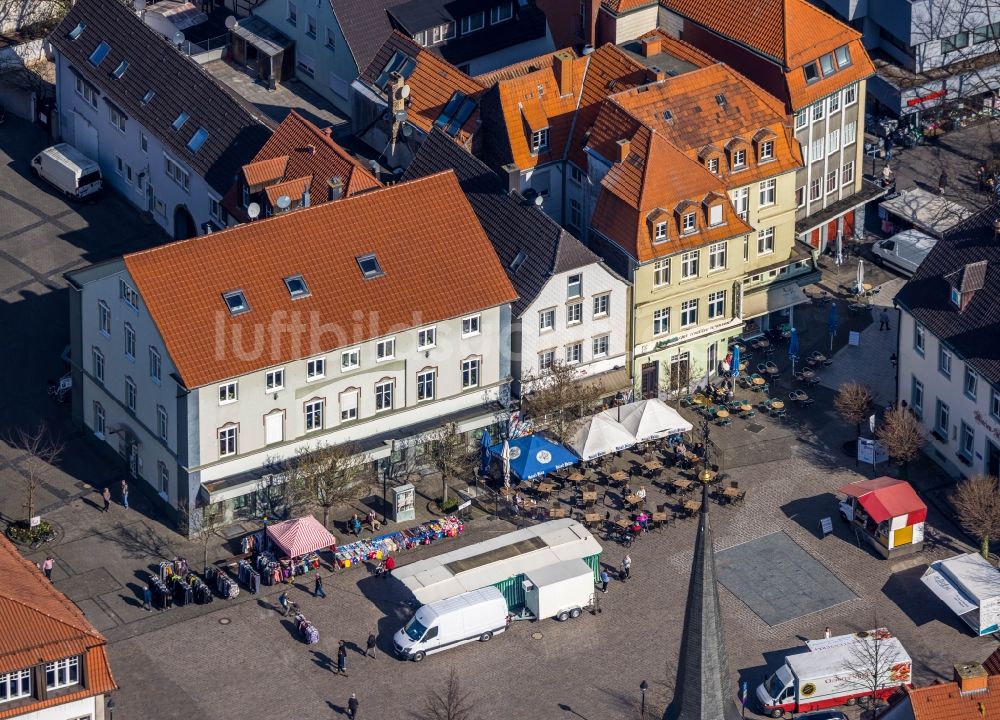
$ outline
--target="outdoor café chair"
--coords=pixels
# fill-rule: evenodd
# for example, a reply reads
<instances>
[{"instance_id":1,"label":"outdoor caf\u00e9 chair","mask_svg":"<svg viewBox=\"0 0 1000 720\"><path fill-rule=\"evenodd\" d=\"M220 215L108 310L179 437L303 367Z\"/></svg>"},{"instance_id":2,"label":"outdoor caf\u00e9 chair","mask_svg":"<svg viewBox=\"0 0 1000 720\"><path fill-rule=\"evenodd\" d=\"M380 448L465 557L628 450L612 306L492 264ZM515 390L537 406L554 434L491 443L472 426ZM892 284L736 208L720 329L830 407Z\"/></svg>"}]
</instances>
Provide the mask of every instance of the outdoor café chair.
<instances>
[{"instance_id":1,"label":"outdoor caf\u00e9 chair","mask_svg":"<svg viewBox=\"0 0 1000 720\"><path fill-rule=\"evenodd\" d=\"M759 363L757 366L757 370L758 374L763 376L767 374L767 368L765 363Z\"/></svg>"},{"instance_id":2,"label":"outdoor caf\u00e9 chair","mask_svg":"<svg viewBox=\"0 0 1000 720\"><path fill-rule=\"evenodd\" d=\"M806 381L810 386L815 386L820 384L821 379L818 375L814 375L814 376Z\"/></svg>"},{"instance_id":3,"label":"outdoor caf\u00e9 chair","mask_svg":"<svg viewBox=\"0 0 1000 720\"><path fill-rule=\"evenodd\" d=\"M721 418L716 421L717 425L721 427L729 426L733 423L730 417L725 418Z\"/></svg>"}]
</instances>

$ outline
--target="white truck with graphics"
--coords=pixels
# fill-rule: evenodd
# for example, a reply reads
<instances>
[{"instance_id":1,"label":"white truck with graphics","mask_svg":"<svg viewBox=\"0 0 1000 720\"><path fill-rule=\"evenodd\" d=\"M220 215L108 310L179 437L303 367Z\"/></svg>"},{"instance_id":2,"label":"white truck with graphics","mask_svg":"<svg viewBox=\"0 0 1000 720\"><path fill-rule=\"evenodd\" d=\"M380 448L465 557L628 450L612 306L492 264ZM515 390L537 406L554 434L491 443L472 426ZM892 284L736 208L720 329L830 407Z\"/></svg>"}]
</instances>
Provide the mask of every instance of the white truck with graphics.
<instances>
[{"instance_id":1,"label":"white truck with graphics","mask_svg":"<svg viewBox=\"0 0 1000 720\"><path fill-rule=\"evenodd\" d=\"M900 686L911 684L912 661L900 642L885 628L806 642L807 650L793 652L784 657L784 663L756 688L756 697L763 713L775 718L783 717L786 712L799 713L842 705L854 705L860 698L872 695L872 677L878 668L877 696L884 700Z\"/></svg>"}]
</instances>

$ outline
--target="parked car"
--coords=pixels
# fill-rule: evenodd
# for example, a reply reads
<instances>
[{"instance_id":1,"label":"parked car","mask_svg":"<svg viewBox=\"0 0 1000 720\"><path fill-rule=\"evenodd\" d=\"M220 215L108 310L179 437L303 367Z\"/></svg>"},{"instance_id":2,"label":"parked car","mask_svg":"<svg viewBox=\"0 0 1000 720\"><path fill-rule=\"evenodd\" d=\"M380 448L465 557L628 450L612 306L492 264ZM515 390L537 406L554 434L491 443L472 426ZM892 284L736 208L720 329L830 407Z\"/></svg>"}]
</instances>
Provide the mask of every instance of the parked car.
<instances>
[{"instance_id":1,"label":"parked car","mask_svg":"<svg viewBox=\"0 0 1000 720\"><path fill-rule=\"evenodd\" d=\"M936 244L937 240L919 231L913 229L904 231L884 240L876 242L872 250L876 263L892 267L907 276L913 276L919 266Z\"/></svg>"},{"instance_id":2,"label":"parked car","mask_svg":"<svg viewBox=\"0 0 1000 720\"><path fill-rule=\"evenodd\" d=\"M31 165L36 175L61 191L68 197L79 199L95 194L101 190L103 182L99 165L74 147L66 143L60 143L38 153L31 161Z\"/></svg>"}]
</instances>

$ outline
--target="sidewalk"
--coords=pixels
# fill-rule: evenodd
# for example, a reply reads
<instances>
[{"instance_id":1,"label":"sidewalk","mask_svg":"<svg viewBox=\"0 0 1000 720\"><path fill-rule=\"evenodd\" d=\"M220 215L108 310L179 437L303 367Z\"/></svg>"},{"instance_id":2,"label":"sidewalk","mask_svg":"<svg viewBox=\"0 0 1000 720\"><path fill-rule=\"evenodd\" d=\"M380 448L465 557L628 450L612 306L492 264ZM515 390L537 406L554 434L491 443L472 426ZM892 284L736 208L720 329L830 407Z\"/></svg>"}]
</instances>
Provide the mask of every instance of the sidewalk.
<instances>
[{"instance_id":1,"label":"sidewalk","mask_svg":"<svg viewBox=\"0 0 1000 720\"><path fill-rule=\"evenodd\" d=\"M847 345L835 353L833 364L823 370L820 384L835 391L845 382L854 381L863 383L871 389L877 406L884 406L895 402L897 384L896 369L890 361L891 354L896 353L899 313L896 309L889 308L891 331L879 331L879 319L882 307L874 304L867 314L872 321L859 332L860 338L858 346Z\"/></svg>"}]
</instances>

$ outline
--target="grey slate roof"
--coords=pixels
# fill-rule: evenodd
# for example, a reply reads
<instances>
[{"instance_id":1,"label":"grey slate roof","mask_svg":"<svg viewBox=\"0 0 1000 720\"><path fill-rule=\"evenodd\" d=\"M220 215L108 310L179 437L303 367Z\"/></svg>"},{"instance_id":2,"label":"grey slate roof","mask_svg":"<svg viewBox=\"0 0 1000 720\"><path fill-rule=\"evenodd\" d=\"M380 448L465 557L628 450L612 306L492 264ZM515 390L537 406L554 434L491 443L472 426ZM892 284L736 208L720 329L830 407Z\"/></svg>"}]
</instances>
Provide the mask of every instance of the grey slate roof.
<instances>
[{"instance_id":1,"label":"grey slate roof","mask_svg":"<svg viewBox=\"0 0 1000 720\"><path fill-rule=\"evenodd\" d=\"M237 97L194 62L179 52L119 0L77 0L49 38L55 48L67 58L77 74L100 91L99 110L107 118L106 102L110 102L161 140L177 158L202 177L222 196L230 188L240 167L251 160L272 133L252 108ZM199 127L208 131L208 138L196 153L186 146ZM102 41L111 46L107 55L96 68L88 59ZM182 111L190 116L178 132L171 125ZM114 79L111 74L125 59L129 65L120 78ZM87 26L75 41L67 36L81 22ZM156 91L149 103L142 102L149 91Z\"/></svg>"},{"instance_id":2,"label":"grey slate roof","mask_svg":"<svg viewBox=\"0 0 1000 720\"><path fill-rule=\"evenodd\" d=\"M437 128L425 140L402 177L403 182L451 169L455 172L458 180L519 297L511 308L515 316L520 316L539 294L552 275L600 262L600 258L533 204L516 193L508 193L505 185L490 168L462 148ZM515 273L511 268L512 262L523 251L526 256Z\"/></svg>"},{"instance_id":3,"label":"grey slate roof","mask_svg":"<svg viewBox=\"0 0 1000 720\"><path fill-rule=\"evenodd\" d=\"M382 45L385 39L393 31L387 10L410 0L330 0L330 4L360 72L367 68Z\"/></svg>"},{"instance_id":4,"label":"grey slate roof","mask_svg":"<svg viewBox=\"0 0 1000 720\"><path fill-rule=\"evenodd\" d=\"M715 568L713 532L709 520L709 500L707 485L703 486L701 509L686 604L674 698L665 715L665 720L738 720L740 716L735 705L736 692L728 668Z\"/></svg>"},{"instance_id":5,"label":"grey slate roof","mask_svg":"<svg viewBox=\"0 0 1000 720\"><path fill-rule=\"evenodd\" d=\"M1000 244L993 223L1000 218L1000 203L995 203L966 220L947 233L935 246L910 280L896 296L896 302L913 315L916 320L948 346L994 387L1000 386L1000 256ZM952 285L972 294L963 311L951 302ZM901 342L912 342L905 337Z\"/></svg>"}]
</instances>

